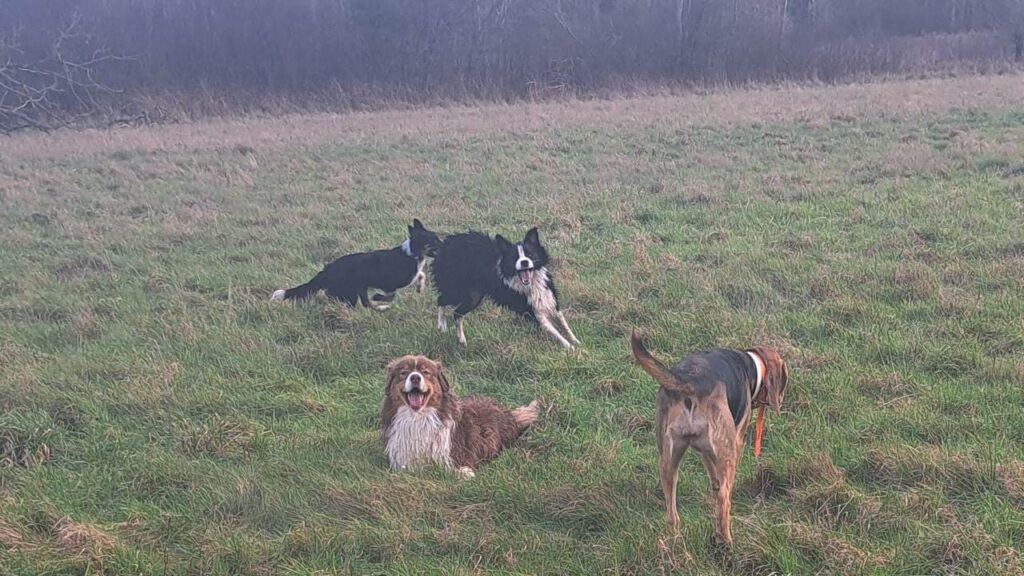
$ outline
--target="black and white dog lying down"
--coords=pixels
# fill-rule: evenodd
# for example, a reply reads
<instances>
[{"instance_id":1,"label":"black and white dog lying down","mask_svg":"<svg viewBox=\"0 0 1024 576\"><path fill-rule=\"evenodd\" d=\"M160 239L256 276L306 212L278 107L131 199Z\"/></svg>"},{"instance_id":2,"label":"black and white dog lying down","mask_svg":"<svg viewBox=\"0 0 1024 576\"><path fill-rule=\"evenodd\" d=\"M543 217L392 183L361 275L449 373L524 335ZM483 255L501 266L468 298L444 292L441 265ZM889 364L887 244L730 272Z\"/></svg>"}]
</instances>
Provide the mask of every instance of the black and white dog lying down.
<instances>
[{"instance_id":1,"label":"black and white dog lying down","mask_svg":"<svg viewBox=\"0 0 1024 576\"><path fill-rule=\"evenodd\" d=\"M549 257L539 238L538 230L535 226L527 232L523 241L515 244L498 235L492 238L485 234L473 231L446 237L437 253L432 266L435 287L438 293L438 330L447 331L445 307L454 306L454 317L459 343L466 344L462 317L479 306L485 297L513 312L536 321L541 328L566 348L571 349L580 344L569 326L559 305L558 295L551 271L547 268ZM555 321L562 327L564 334L555 327Z\"/></svg>"},{"instance_id":2,"label":"black and white dog lying down","mask_svg":"<svg viewBox=\"0 0 1024 576\"><path fill-rule=\"evenodd\" d=\"M425 228L420 220L414 219L413 224L408 227L408 238L396 248L345 255L328 264L308 282L294 288L275 290L270 300L287 300L308 298L323 290L330 296L353 306L359 301L365 307L384 310L394 298L397 290L415 283L417 291L422 291L426 277L424 269L427 257L433 257L441 242L437 234ZM371 300L368 296L368 290L378 291Z\"/></svg>"}]
</instances>

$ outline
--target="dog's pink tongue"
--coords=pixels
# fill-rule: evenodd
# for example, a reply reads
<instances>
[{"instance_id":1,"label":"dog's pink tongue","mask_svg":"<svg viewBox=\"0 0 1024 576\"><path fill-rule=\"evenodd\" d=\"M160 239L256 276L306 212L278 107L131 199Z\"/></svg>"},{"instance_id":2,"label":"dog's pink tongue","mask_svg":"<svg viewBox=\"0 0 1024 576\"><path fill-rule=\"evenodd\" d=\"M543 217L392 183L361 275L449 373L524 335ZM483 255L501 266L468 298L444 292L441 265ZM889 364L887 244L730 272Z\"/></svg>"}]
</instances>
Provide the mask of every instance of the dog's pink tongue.
<instances>
[{"instance_id":1,"label":"dog's pink tongue","mask_svg":"<svg viewBox=\"0 0 1024 576\"><path fill-rule=\"evenodd\" d=\"M519 277L520 281L524 284L529 284L531 280L532 274L532 270L523 270L518 272Z\"/></svg>"},{"instance_id":2,"label":"dog's pink tongue","mask_svg":"<svg viewBox=\"0 0 1024 576\"><path fill-rule=\"evenodd\" d=\"M412 392L407 395L407 399L410 406L413 410L418 410L422 408L424 404L425 396L416 392Z\"/></svg>"}]
</instances>

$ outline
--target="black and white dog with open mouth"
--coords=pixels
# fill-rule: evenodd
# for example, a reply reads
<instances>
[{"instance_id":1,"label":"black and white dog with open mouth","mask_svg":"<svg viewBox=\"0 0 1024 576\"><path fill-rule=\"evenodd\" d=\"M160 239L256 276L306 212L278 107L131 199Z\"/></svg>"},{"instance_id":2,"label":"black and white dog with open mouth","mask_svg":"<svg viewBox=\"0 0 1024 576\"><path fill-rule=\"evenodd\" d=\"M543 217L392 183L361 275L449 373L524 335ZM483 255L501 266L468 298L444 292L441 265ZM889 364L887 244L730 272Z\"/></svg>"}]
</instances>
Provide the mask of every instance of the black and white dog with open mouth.
<instances>
[{"instance_id":1,"label":"black and white dog with open mouth","mask_svg":"<svg viewBox=\"0 0 1024 576\"><path fill-rule=\"evenodd\" d=\"M508 310L537 322L541 328L567 349L580 345L560 309L558 295L551 271L547 268L549 257L539 238L538 230L535 226L527 232L522 242L512 243L500 235L493 237L474 231L448 236L442 243L432 266L435 287L438 293L438 329L443 332L447 330L445 307L453 306L458 339L461 344L466 345L463 323L463 317L479 306L485 297ZM556 322L562 327L564 334L555 327Z\"/></svg>"},{"instance_id":2,"label":"black and white dog with open mouth","mask_svg":"<svg viewBox=\"0 0 1024 576\"><path fill-rule=\"evenodd\" d=\"M399 246L389 249L345 255L328 264L308 282L294 288L275 290L270 300L288 300L309 298L321 290L353 307L358 300L365 307L371 307L377 310L386 310L394 299L396 290L414 283L418 292L422 291L426 278L425 267L427 257L433 257L441 242L437 234L425 228L420 220L414 219L412 225L408 227L408 238ZM370 289L375 292L371 299L368 295Z\"/></svg>"}]
</instances>

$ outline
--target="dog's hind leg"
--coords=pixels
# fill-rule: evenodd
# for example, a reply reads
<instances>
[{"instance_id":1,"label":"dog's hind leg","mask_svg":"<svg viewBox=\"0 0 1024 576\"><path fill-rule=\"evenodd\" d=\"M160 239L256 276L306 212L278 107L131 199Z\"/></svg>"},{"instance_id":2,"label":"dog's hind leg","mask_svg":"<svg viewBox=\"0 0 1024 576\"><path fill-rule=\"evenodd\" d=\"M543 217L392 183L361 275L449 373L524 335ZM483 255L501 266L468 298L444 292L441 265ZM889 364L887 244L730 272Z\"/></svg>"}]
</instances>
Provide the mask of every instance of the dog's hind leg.
<instances>
[{"instance_id":1,"label":"dog's hind leg","mask_svg":"<svg viewBox=\"0 0 1024 576\"><path fill-rule=\"evenodd\" d=\"M464 316L479 306L483 299L483 293L471 293L468 300L462 301L455 309L453 315L455 320L458 342L464 346L468 344L465 337L463 320Z\"/></svg>"},{"instance_id":2,"label":"dog's hind leg","mask_svg":"<svg viewBox=\"0 0 1024 576\"><path fill-rule=\"evenodd\" d=\"M737 454L734 439L725 429L733 423L722 417L717 424L710 427L713 433L722 430L712 440L715 450L707 450L701 451L701 459L711 482L711 487L715 497L714 506L715 539L719 542L728 546L732 544L731 529L731 495L737 462Z\"/></svg>"},{"instance_id":3,"label":"dog's hind leg","mask_svg":"<svg viewBox=\"0 0 1024 576\"><path fill-rule=\"evenodd\" d=\"M371 304L367 292L365 288L358 292L358 299L362 306L366 308L370 308Z\"/></svg>"},{"instance_id":4,"label":"dog's hind leg","mask_svg":"<svg viewBox=\"0 0 1024 576\"><path fill-rule=\"evenodd\" d=\"M665 436L659 444L659 472L666 509L666 521L672 529L677 529L679 522L676 499L676 495L678 472L678 466L688 446L688 442L684 440L675 440L667 429L662 432Z\"/></svg>"},{"instance_id":5,"label":"dog's hind leg","mask_svg":"<svg viewBox=\"0 0 1024 576\"><path fill-rule=\"evenodd\" d=\"M437 313L437 327L439 331L443 333L447 331L447 323L445 314L445 310L444 306L438 306Z\"/></svg>"},{"instance_id":6,"label":"dog's hind leg","mask_svg":"<svg viewBox=\"0 0 1024 576\"><path fill-rule=\"evenodd\" d=\"M580 343L571 329L568 324L563 312L558 310L557 317L559 322L565 333L568 337L568 340L573 344L578 346Z\"/></svg>"},{"instance_id":7,"label":"dog's hind leg","mask_svg":"<svg viewBox=\"0 0 1024 576\"><path fill-rule=\"evenodd\" d=\"M388 309L395 299L395 291L390 292L380 292L373 295L370 299L371 304L374 309L378 311L384 311Z\"/></svg>"},{"instance_id":8,"label":"dog's hind leg","mask_svg":"<svg viewBox=\"0 0 1024 576\"><path fill-rule=\"evenodd\" d=\"M461 345L466 346L467 342L464 332L464 317L460 315L456 314L455 317L455 323L458 341Z\"/></svg>"}]
</instances>

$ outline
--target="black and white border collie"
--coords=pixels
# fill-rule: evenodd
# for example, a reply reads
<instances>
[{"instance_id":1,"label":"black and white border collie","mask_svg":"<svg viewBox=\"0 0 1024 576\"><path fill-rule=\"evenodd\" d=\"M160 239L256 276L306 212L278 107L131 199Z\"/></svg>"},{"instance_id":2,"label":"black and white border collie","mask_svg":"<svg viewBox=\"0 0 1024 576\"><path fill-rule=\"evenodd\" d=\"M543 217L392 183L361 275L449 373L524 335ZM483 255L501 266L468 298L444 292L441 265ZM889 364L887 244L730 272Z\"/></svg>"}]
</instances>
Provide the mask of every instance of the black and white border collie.
<instances>
[{"instance_id":1,"label":"black and white border collie","mask_svg":"<svg viewBox=\"0 0 1024 576\"><path fill-rule=\"evenodd\" d=\"M372 307L377 310L387 309L398 289L415 284L418 292L422 291L426 276L424 269L427 257L433 257L441 243L437 234L425 228L419 219L414 219L412 225L408 227L408 237L400 246L390 249L345 255L328 264L309 282L293 288L275 290L270 300L307 299L323 289L330 296L353 306L360 301L364 307ZM368 298L368 293L371 289L377 292L372 299Z\"/></svg>"},{"instance_id":2,"label":"black and white border collie","mask_svg":"<svg viewBox=\"0 0 1024 576\"><path fill-rule=\"evenodd\" d=\"M448 236L442 243L432 266L435 287L438 293L438 329L443 332L447 330L445 307L454 306L454 317L459 342L465 346L466 342L463 325L463 317L479 306L485 297L515 313L533 320L565 348L572 349L579 344L559 307L558 295L551 272L547 268L549 261L548 255L539 238L538 230L535 226L527 232L523 241L513 244L498 234L493 238L476 231ZM552 322L557 322L565 332L563 336Z\"/></svg>"}]
</instances>

